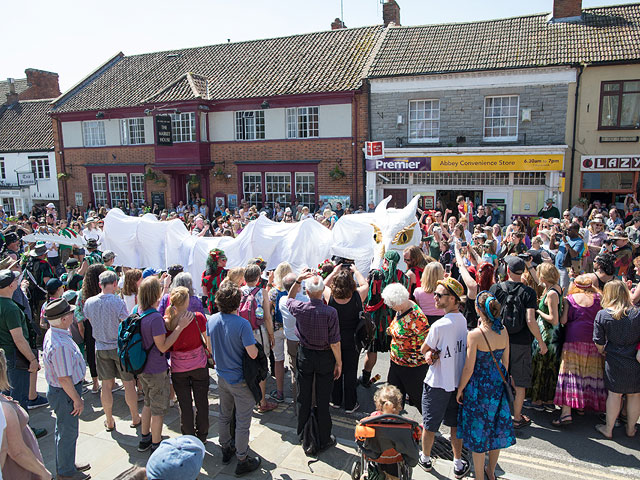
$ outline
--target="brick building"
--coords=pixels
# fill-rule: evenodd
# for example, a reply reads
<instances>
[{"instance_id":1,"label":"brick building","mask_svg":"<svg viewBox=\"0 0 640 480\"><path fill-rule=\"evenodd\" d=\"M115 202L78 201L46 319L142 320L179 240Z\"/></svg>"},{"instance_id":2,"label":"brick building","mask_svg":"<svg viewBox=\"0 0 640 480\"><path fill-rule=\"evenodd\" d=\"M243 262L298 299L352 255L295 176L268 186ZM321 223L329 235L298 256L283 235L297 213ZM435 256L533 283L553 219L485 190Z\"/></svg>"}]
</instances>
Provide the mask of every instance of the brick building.
<instances>
[{"instance_id":1,"label":"brick building","mask_svg":"<svg viewBox=\"0 0 640 480\"><path fill-rule=\"evenodd\" d=\"M277 201L286 206L296 200L309 206L337 196L348 204L364 202L363 142L367 139L367 92L363 80L371 53L381 38L383 26L350 29L342 28L317 33L130 56L119 53L51 104L58 166L69 178L61 185L67 204L96 204L157 203L171 206L199 194L210 203L237 204L243 198L259 206Z\"/></svg>"}]
</instances>

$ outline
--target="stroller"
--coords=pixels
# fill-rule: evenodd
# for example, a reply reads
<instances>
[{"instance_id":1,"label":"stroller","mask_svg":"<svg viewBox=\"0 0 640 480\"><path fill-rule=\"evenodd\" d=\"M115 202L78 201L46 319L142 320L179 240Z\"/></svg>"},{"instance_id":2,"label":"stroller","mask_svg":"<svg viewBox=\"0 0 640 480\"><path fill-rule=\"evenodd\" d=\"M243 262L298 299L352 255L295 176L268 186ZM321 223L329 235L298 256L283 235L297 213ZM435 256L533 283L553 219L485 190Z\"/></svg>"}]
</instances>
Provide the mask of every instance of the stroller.
<instances>
[{"instance_id":1,"label":"stroller","mask_svg":"<svg viewBox=\"0 0 640 480\"><path fill-rule=\"evenodd\" d=\"M422 428L417 422L398 415L388 414L363 418L356 427L355 437L361 457L354 463L351 473L351 479L356 480L377 478L382 479L390 475L401 480L411 480L412 468L417 465L420 451L418 443L421 438ZM376 475L371 475L370 470L375 470ZM393 473L389 472L392 468L397 471Z\"/></svg>"}]
</instances>

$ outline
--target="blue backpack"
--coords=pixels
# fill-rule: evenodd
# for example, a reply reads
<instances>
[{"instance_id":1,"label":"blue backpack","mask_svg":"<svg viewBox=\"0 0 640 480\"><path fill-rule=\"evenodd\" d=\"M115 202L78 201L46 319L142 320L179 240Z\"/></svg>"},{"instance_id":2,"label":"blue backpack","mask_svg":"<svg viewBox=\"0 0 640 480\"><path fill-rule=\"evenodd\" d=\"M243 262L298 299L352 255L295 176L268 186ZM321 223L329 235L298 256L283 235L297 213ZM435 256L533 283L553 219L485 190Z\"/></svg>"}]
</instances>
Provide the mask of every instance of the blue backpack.
<instances>
[{"instance_id":1,"label":"blue backpack","mask_svg":"<svg viewBox=\"0 0 640 480\"><path fill-rule=\"evenodd\" d=\"M277 323L282 324L283 322L282 313L280 307L280 299L286 295L288 295L288 291L284 290L282 291L278 291L275 300L274 318L274 322Z\"/></svg>"},{"instance_id":2,"label":"blue backpack","mask_svg":"<svg viewBox=\"0 0 640 480\"><path fill-rule=\"evenodd\" d=\"M141 331L141 322L142 318L156 310L152 308L140 314L137 311L137 305L130 316L120 323L118 331L118 355L121 367L126 371L133 374L138 374L142 372L145 366L148 357L149 349L144 349Z\"/></svg>"}]
</instances>

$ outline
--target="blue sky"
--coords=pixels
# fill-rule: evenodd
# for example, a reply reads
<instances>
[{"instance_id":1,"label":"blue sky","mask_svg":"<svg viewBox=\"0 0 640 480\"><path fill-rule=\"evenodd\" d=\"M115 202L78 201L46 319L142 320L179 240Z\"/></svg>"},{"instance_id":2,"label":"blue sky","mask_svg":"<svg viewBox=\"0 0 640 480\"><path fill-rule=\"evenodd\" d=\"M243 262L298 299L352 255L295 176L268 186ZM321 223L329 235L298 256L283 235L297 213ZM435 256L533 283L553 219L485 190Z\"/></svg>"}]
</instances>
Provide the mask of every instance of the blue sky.
<instances>
[{"instance_id":1,"label":"blue sky","mask_svg":"<svg viewBox=\"0 0 640 480\"><path fill-rule=\"evenodd\" d=\"M69 0L28 0L3 9L3 50L0 65L0 78L23 78L25 67L59 72L62 91L68 89L120 50L128 55L132 54L220 43L288 35L329 29L333 19L340 16L340 0L309 1L291 0L154 0L112 0L104 2ZM516 16L551 11L553 0L514 1L510 0L397 0L401 8L401 25L418 25L434 23L460 22ZM344 20L348 28L382 23L382 7L379 0L343 0ZM638 1L610 0L583 0L584 7L634 3Z\"/></svg>"}]
</instances>

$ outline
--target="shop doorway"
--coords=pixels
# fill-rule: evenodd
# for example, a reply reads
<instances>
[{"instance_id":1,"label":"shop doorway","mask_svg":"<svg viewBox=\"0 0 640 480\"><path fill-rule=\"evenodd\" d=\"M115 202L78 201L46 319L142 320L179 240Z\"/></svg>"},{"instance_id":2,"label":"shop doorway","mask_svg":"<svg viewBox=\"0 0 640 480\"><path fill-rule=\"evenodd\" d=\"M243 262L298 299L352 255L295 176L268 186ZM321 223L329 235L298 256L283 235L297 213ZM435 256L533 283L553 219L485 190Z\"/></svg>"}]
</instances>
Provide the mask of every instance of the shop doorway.
<instances>
[{"instance_id":1,"label":"shop doorway","mask_svg":"<svg viewBox=\"0 0 640 480\"><path fill-rule=\"evenodd\" d=\"M436 197L441 202L443 207L452 210L456 216L458 212L456 198L460 195L471 200L473 202L474 208L483 203L483 190L438 190Z\"/></svg>"},{"instance_id":2,"label":"shop doorway","mask_svg":"<svg viewBox=\"0 0 640 480\"><path fill-rule=\"evenodd\" d=\"M198 174L191 174L186 176L186 199L187 203L192 204L198 199L202 198L201 183L201 176Z\"/></svg>"},{"instance_id":3,"label":"shop doorway","mask_svg":"<svg viewBox=\"0 0 640 480\"><path fill-rule=\"evenodd\" d=\"M389 189L385 188L383 191L383 198L390 196L392 197L387 207L391 207L400 209L405 207L407 204L407 189Z\"/></svg>"}]
</instances>

